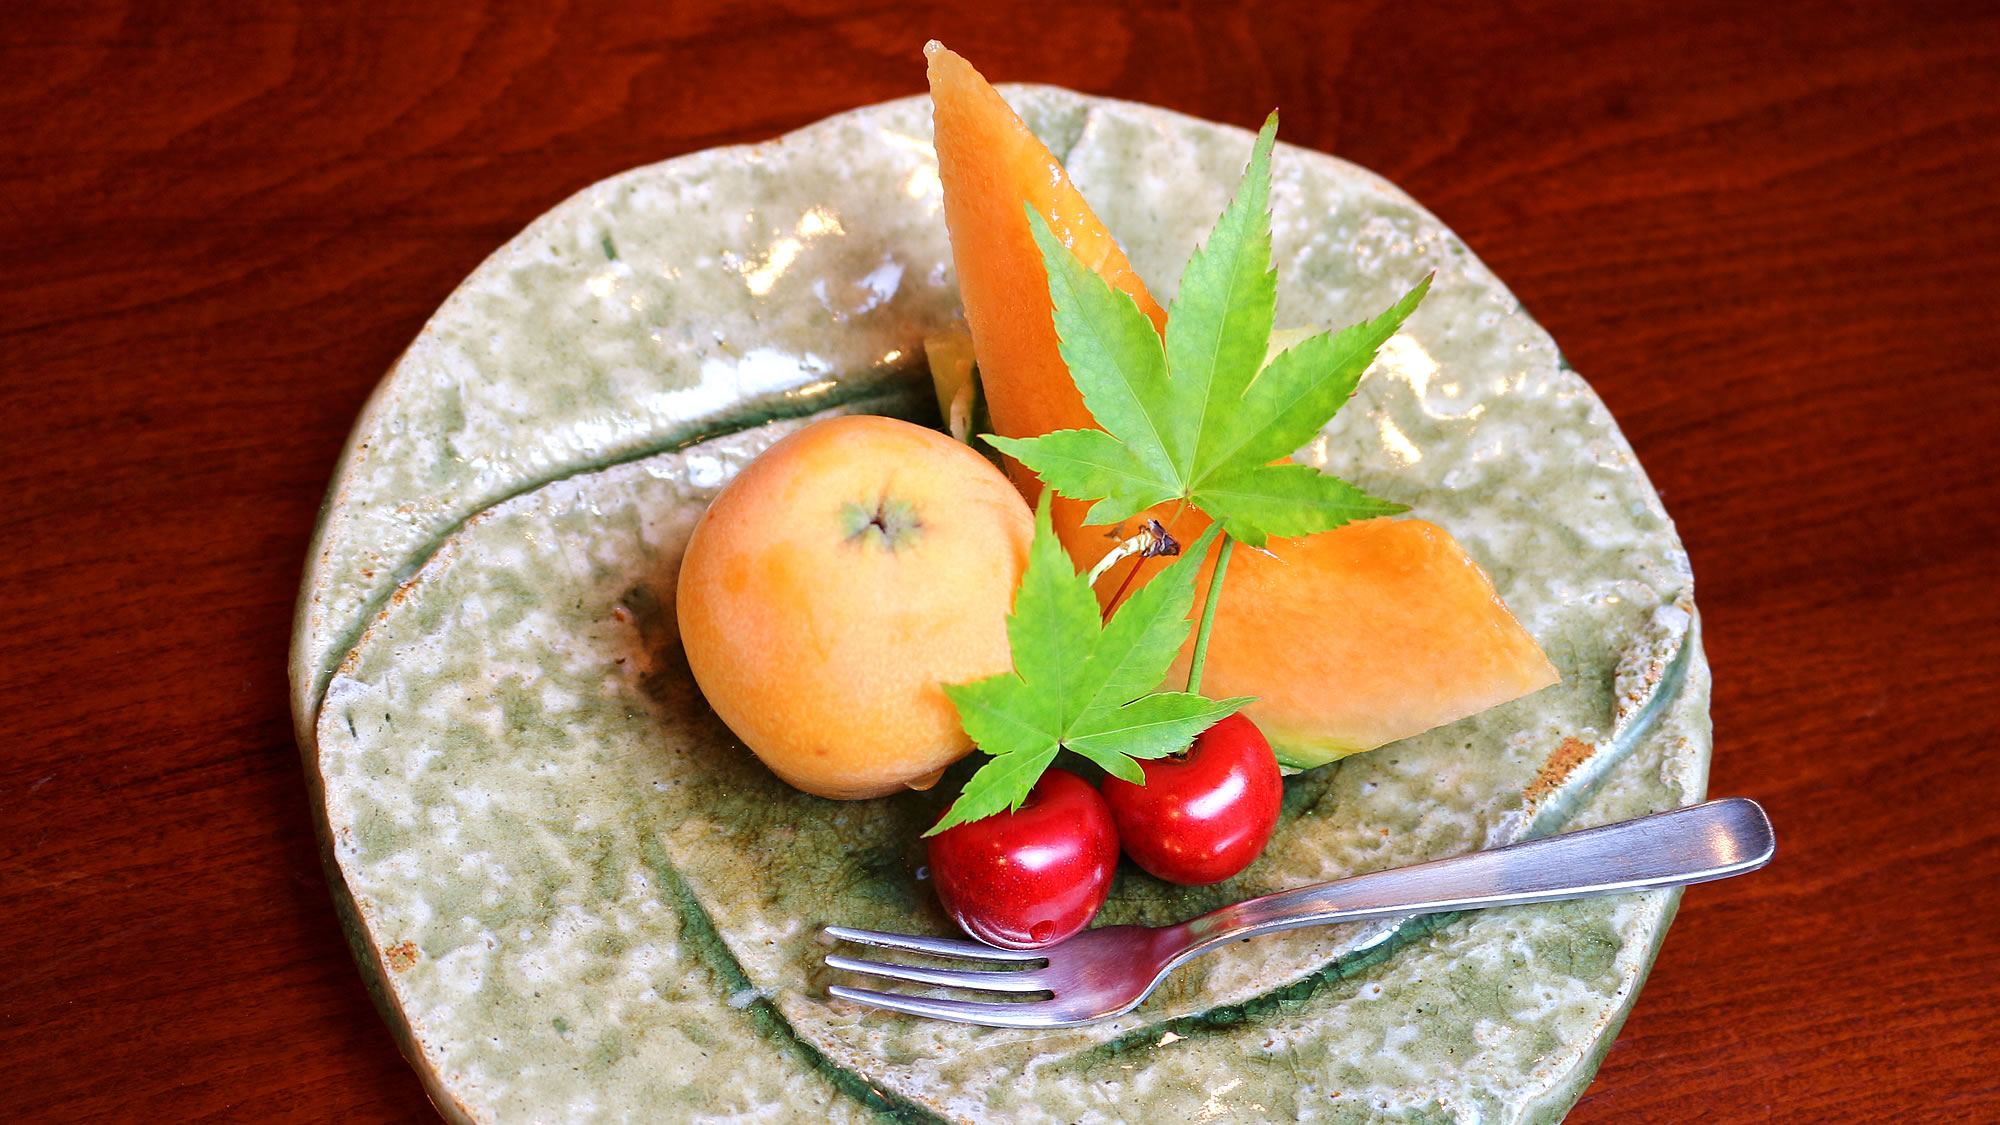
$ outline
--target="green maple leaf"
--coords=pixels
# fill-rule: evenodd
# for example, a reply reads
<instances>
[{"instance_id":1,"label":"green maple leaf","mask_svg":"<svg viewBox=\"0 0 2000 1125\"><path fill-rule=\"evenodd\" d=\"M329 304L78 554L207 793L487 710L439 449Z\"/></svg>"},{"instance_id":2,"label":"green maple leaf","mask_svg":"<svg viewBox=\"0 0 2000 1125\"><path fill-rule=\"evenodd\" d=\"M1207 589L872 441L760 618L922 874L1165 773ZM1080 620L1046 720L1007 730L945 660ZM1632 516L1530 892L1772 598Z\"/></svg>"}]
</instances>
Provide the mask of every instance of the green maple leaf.
<instances>
[{"instance_id":1,"label":"green maple leaf","mask_svg":"<svg viewBox=\"0 0 2000 1125\"><path fill-rule=\"evenodd\" d=\"M974 743L993 758L971 777L948 812L926 835L1020 806L1037 779L1065 747L1093 761L1115 776L1143 784L1137 760L1162 757L1187 748L1196 734L1250 702L1248 698L1215 701L1189 693L1156 691L1188 635L1197 572L1218 528L1213 527L1104 623L1089 584L1074 568L1052 527L1049 495L1045 492L1037 511L1036 533L1007 624L1014 670L965 684L943 686Z\"/></svg>"},{"instance_id":2,"label":"green maple leaf","mask_svg":"<svg viewBox=\"0 0 2000 1125\"><path fill-rule=\"evenodd\" d=\"M987 436L1065 497L1096 501L1085 520L1094 525L1113 525L1166 500L1190 501L1222 525L1230 537L1260 548L1269 536L1300 537L1354 521L1408 510L1308 466L1277 462L1308 443L1352 394L1362 374L1429 289L1428 276L1382 315L1334 334L1312 336L1263 363L1273 326L1275 298L1268 205L1270 156L1278 120L1274 112L1260 133L1242 183L1205 244L1189 261L1169 311L1164 341L1128 294L1113 288L1072 254L1031 207L1027 214L1047 270L1061 352L1090 412L1103 430L1069 430L1023 439Z\"/></svg>"}]
</instances>

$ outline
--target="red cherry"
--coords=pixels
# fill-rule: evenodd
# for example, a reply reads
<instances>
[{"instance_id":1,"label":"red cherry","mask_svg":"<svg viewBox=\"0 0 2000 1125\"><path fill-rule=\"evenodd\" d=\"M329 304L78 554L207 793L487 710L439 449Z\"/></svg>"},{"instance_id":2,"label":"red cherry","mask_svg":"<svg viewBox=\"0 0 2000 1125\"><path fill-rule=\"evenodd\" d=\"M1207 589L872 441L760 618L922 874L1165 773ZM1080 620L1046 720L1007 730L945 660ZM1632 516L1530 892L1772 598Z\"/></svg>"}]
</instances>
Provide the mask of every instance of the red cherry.
<instances>
[{"instance_id":1,"label":"red cherry","mask_svg":"<svg viewBox=\"0 0 2000 1125\"><path fill-rule=\"evenodd\" d=\"M1102 788L1127 855L1143 869L1162 879L1182 885L1202 885L1226 879L1249 865L1261 852L1275 828L1282 799L1282 777L1273 752L1257 727L1240 713L1226 717L1203 732L1184 755L1140 762L1146 780L1143 786L1107 776Z\"/></svg>"},{"instance_id":2,"label":"red cherry","mask_svg":"<svg viewBox=\"0 0 2000 1125\"><path fill-rule=\"evenodd\" d=\"M1099 792L1073 773L1053 768L1045 772L1020 808L956 826L929 839L928 854L932 878L943 907L968 934L989 944L1009 949L1032 949L1058 942L1085 928L1105 902L1118 858L1118 841L1111 814Z\"/></svg>"}]
</instances>

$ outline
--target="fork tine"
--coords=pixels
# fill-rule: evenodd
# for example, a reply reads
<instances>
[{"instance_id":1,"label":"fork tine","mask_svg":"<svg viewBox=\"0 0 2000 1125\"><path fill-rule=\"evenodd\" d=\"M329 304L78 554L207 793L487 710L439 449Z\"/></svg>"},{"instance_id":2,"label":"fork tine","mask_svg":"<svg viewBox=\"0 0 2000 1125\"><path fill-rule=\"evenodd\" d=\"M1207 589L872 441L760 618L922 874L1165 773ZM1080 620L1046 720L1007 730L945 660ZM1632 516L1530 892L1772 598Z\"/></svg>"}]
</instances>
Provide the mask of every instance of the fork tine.
<instances>
[{"instance_id":1,"label":"fork tine","mask_svg":"<svg viewBox=\"0 0 2000 1125\"><path fill-rule=\"evenodd\" d=\"M829 954L824 960L827 966L834 969L867 974L907 982L990 991L1027 993L1047 991L1037 971L973 971L938 969L916 966L863 961Z\"/></svg>"},{"instance_id":2,"label":"fork tine","mask_svg":"<svg viewBox=\"0 0 2000 1125\"><path fill-rule=\"evenodd\" d=\"M839 926L825 926L822 932L836 939L887 948L947 957L989 961L1045 961L1045 954L1035 951L1010 950L975 942L850 928Z\"/></svg>"},{"instance_id":3,"label":"fork tine","mask_svg":"<svg viewBox=\"0 0 2000 1125\"><path fill-rule=\"evenodd\" d=\"M844 999L898 1012L955 1022L997 1027L1036 1028L1071 1026L1080 1021L1050 1015L1050 1002L1006 1003L981 1003L953 1001L837 986L828 988L829 994Z\"/></svg>"}]
</instances>

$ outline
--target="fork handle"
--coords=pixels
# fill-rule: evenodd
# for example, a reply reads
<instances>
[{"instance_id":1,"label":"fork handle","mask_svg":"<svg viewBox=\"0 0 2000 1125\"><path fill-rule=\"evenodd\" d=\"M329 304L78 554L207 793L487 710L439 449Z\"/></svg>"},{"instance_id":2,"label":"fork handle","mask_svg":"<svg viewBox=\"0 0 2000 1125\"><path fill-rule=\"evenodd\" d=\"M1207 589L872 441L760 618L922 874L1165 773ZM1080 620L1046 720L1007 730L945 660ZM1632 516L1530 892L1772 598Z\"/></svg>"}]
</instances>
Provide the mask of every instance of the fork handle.
<instances>
[{"instance_id":1,"label":"fork handle","mask_svg":"<svg viewBox=\"0 0 2000 1125\"><path fill-rule=\"evenodd\" d=\"M1233 904L1187 922L1182 928L1192 945L1179 960L1229 941L1269 932L1321 924L1588 897L1715 880L1753 870L1770 861L1776 845L1771 824L1761 807L1747 798L1727 798L1594 828L1281 892Z\"/></svg>"}]
</instances>

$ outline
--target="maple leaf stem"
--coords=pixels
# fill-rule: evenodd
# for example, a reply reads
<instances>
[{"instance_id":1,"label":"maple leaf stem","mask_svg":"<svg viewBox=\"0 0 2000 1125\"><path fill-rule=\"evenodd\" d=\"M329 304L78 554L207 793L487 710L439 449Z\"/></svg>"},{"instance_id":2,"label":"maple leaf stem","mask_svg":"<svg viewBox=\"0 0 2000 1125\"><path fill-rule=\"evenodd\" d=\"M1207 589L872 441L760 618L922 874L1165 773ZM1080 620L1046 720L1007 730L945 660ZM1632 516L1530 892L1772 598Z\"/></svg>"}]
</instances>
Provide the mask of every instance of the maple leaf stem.
<instances>
[{"instance_id":1,"label":"maple leaf stem","mask_svg":"<svg viewBox=\"0 0 2000 1125\"><path fill-rule=\"evenodd\" d=\"M1214 617L1225 574L1230 560L1235 539L1225 533L1210 581L1195 639L1186 688L1188 694L1198 694Z\"/></svg>"}]
</instances>

